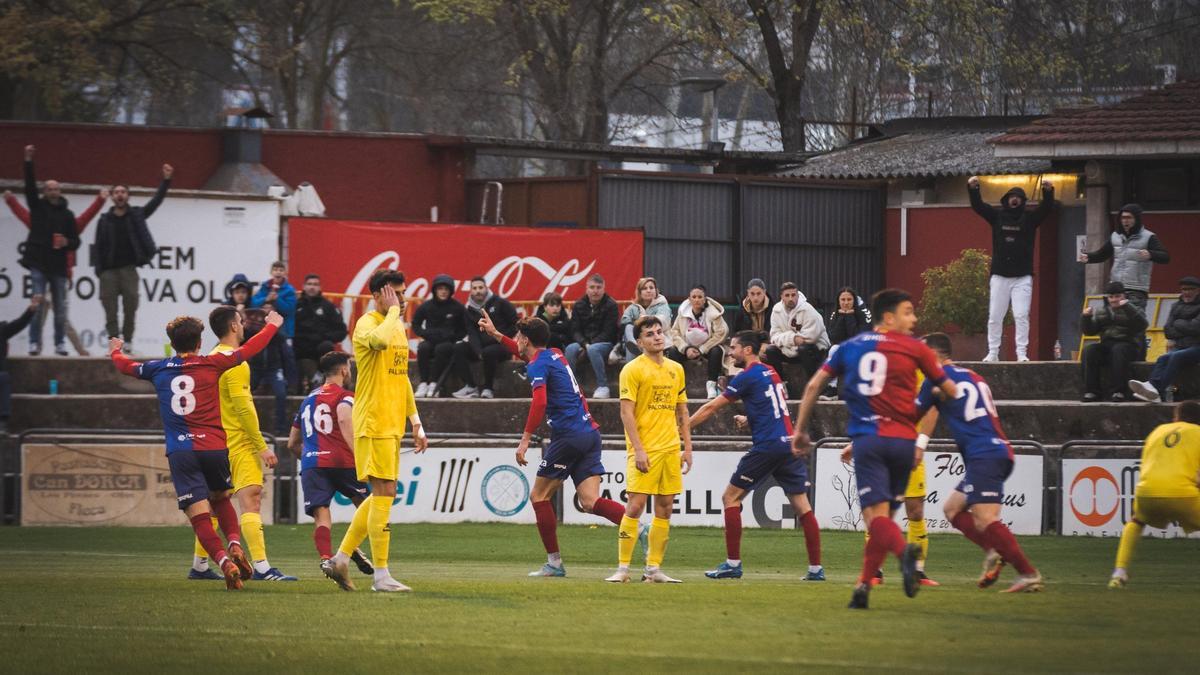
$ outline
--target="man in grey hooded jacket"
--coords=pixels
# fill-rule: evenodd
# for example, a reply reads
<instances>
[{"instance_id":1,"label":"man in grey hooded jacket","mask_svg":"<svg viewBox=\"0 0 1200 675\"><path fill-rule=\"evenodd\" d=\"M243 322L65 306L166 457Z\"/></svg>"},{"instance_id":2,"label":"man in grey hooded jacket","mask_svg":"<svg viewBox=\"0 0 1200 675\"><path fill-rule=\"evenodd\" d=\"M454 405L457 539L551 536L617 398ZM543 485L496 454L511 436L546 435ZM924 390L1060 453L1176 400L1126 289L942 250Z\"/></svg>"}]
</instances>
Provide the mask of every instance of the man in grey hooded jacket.
<instances>
[{"instance_id":1,"label":"man in grey hooded jacket","mask_svg":"<svg viewBox=\"0 0 1200 675\"><path fill-rule=\"evenodd\" d=\"M1081 263L1098 263L1113 260L1109 281L1123 283L1128 301L1145 315L1151 279L1152 265L1169 263L1170 257L1168 252L1154 233L1144 228L1142 221L1143 208L1133 202L1122 207L1119 213L1119 226L1114 229L1103 246L1095 251L1084 253L1078 257Z\"/></svg>"}]
</instances>

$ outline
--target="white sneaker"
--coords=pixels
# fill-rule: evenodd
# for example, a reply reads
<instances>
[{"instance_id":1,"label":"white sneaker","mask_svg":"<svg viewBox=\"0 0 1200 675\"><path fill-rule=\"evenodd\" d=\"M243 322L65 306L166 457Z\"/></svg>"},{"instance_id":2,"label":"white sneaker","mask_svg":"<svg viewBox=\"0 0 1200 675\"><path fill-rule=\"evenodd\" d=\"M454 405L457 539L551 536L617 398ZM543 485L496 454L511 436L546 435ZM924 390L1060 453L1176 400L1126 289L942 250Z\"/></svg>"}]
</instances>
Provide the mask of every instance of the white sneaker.
<instances>
[{"instance_id":1,"label":"white sneaker","mask_svg":"<svg viewBox=\"0 0 1200 675\"><path fill-rule=\"evenodd\" d=\"M421 382L413 395L418 398L423 398L428 396L429 389L431 383Z\"/></svg>"},{"instance_id":2,"label":"white sneaker","mask_svg":"<svg viewBox=\"0 0 1200 675\"><path fill-rule=\"evenodd\" d=\"M607 361L610 365L614 365L622 363L625 361L625 357L622 345L617 344L608 354Z\"/></svg>"},{"instance_id":3,"label":"white sneaker","mask_svg":"<svg viewBox=\"0 0 1200 675\"><path fill-rule=\"evenodd\" d=\"M467 385L452 394L453 398L464 399L479 398L479 390L475 387Z\"/></svg>"},{"instance_id":4,"label":"white sneaker","mask_svg":"<svg viewBox=\"0 0 1200 675\"><path fill-rule=\"evenodd\" d=\"M604 581L612 583L628 583L630 580L630 574L628 568L618 568L614 574L604 579Z\"/></svg>"},{"instance_id":5,"label":"white sneaker","mask_svg":"<svg viewBox=\"0 0 1200 675\"><path fill-rule=\"evenodd\" d=\"M716 398L720 393L717 386L717 382L711 380L706 382L706 393L709 400Z\"/></svg>"},{"instance_id":6,"label":"white sneaker","mask_svg":"<svg viewBox=\"0 0 1200 675\"><path fill-rule=\"evenodd\" d=\"M492 389L488 389L484 388L480 393L480 398L487 399L494 399L494 394Z\"/></svg>"},{"instance_id":7,"label":"white sneaker","mask_svg":"<svg viewBox=\"0 0 1200 675\"><path fill-rule=\"evenodd\" d=\"M411 592L411 588L396 580L390 576L374 582L372 586L372 591L385 592Z\"/></svg>"},{"instance_id":8,"label":"white sneaker","mask_svg":"<svg viewBox=\"0 0 1200 675\"><path fill-rule=\"evenodd\" d=\"M597 387L592 394L592 398L597 399L604 399L610 397L610 389L607 387Z\"/></svg>"},{"instance_id":9,"label":"white sneaker","mask_svg":"<svg viewBox=\"0 0 1200 675\"><path fill-rule=\"evenodd\" d=\"M1030 361L1029 357L1025 354L1019 353L1017 356L1017 361L1020 362L1028 362Z\"/></svg>"},{"instance_id":10,"label":"white sneaker","mask_svg":"<svg viewBox=\"0 0 1200 675\"><path fill-rule=\"evenodd\" d=\"M1026 576L1025 575L1019 576L1015 582L1008 588L1000 592L1007 593L1038 592L1044 590L1044 584L1040 573L1036 573Z\"/></svg>"},{"instance_id":11,"label":"white sneaker","mask_svg":"<svg viewBox=\"0 0 1200 675\"><path fill-rule=\"evenodd\" d=\"M995 362L999 361L998 353L994 352L988 352L982 360L984 362Z\"/></svg>"},{"instance_id":12,"label":"white sneaker","mask_svg":"<svg viewBox=\"0 0 1200 675\"><path fill-rule=\"evenodd\" d=\"M1143 401L1155 403L1160 402L1161 397L1157 389L1149 381L1128 380L1128 385L1134 397Z\"/></svg>"},{"instance_id":13,"label":"white sneaker","mask_svg":"<svg viewBox=\"0 0 1200 675\"><path fill-rule=\"evenodd\" d=\"M647 568L643 573L642 580L645 583L682 583L682 581L668 576L659 569L652 569Z\"/></svg>"}]
</instances>

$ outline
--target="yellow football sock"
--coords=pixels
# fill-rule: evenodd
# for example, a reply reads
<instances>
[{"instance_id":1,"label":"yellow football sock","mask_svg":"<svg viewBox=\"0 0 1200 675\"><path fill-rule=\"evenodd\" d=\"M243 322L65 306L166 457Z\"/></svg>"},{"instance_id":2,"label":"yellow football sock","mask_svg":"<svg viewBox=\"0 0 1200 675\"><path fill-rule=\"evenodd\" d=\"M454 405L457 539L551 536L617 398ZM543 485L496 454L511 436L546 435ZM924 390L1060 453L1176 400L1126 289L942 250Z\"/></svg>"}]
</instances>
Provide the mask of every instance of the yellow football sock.
<instances>
[{"instance_id":1,"label":"yellow football sock","mask_svg":"<svg viewBox=\"0 0 1200 675\"><path fill-rule=\"evenodd\" d=\"M369 507L367 519L367 529L371 544L373 563L376 569L388 567L390 540L390 529L389 525L392 497L384 496L373 496L368 498L367 503Z\"/></svg>"},{"instance_id":2,"label":"yellow football sock","mask_svg":"<svg viewBox=\"0 0 1200 675\"><path fill-rule=\"evenodd\" d=\"M916 520L909 519L906 536L907 542L918 544L921 548L921 553L918 559L922 561L926 560L929 545L927 533L927 526L926 522L923 518Z\"/></svg>"},{"instance_id":3,"label":"yellow football sock","mask_svg":"<svg viewBox=\"0 0 1200 675\"><path fill-rule=\"evenodd\" d=\"M628 567L632 559L634 550L638 537L639 521L626 515L622 519L619 529L619 563L621 566Z\"/></svg>"},{"instance_id":4,"label":"yellow football sock","mask_svg":"<svg viewBox=\"0 0 1200 675\"><path fill-rule=\"evenodd\" d=\"M1120 540L1116 560L1115 567L1127 570L1132 560L1139 540L1143 534L1144 525L1133 520L1129 520L1124 526Z\"/></svg>"},{"instance_id":5,"label":"yellow football sock","mask_svg":"<svg viewBox=\"0 0 1200 675\"><path fill-rule=\"evenodd\" d=\"M368 532L368 516L372 498L368 497L357 507L354 515L339 547L339 552L347 556L352 555L357 547L366 539Z\"/></svg>"},{"instance_id":6,"label":"yellow football sock","mask_svg":"<svg viewBox=\"0 0 1200 675\"><path fill-rule=\"evenodd\" d=\"M655 517L652 521L648 537L649 554L647 560L647 567L659 567L664 557L669 537L669 532L670 524L669 520Z\"/></svg>"},{"instance_id":7,"label":"yellow football sock","mask_svg":"<svg viewBox=\"0 0 1200 675\"><path fill-rule=\"evenodd\" d=\"M206 550L200 542L198 538L194 538L194 556L200 558L207 558L208 554ZM212 520L214 531L220 533L219 526L217 518L213 515Z\"/></svg>"},{"instance_id":8,"label":"yellow football sock","mask_svg":"<svg viewBox=\"0 0 1200 675\"><path fill-rule=\"evenodd\" d=\"M261 515L254 512L245 512L240 517L240 525L243 539L250 553L251 560L256 562L267 559L265 540Z\"/></svg>"}]
</instances>

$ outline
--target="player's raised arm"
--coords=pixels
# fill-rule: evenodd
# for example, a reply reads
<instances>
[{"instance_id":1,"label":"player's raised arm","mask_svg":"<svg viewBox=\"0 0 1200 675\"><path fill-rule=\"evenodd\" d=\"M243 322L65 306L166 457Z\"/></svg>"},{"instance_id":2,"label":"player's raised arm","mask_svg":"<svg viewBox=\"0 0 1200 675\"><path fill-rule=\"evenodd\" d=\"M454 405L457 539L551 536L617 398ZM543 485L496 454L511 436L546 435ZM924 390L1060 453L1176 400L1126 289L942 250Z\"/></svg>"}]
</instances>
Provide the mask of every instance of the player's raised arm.
<instances>
[{"instance_id":1,"label":"player's raised arm","mask_svg":"<svg viewBox=\"0 0 1200 675\"><path fill-rule=\"evenodd\" d=\"M401 316L400 301L394 288L389 284L385 284L379 291L380 297L377 303L377 309L385 315L385 319L372 329L361 334L355 334L355 340L364 342L371 350L380 351L387 349L397 331L403 331L405 327Z\"/></svg>"},{"instance_id":2,"label":"player's raised arm","mask_svg":"<svg viewBox=\"0 0 1200 675\"><path fill-rule=\"evenodd\" d=\"M141 368L143 364L133 360L126 356L122 351L124 343L120 338L110 338L109 351L111 358L119 372L132 377L140 377Z\"/></svg>"},{"instance_id":3,"label":"player's raised arm","mask_svg":"<svg viewBox=\"0 0 1200 675\"><path fill-rule=\"evenodd\" d=\"M488 313L484 311L477 323L480 330L497 341L508 350L511 355L520 357L519 349L517 345L516 341L500 332L495 326Z\"/></svg>"}]
</instances>

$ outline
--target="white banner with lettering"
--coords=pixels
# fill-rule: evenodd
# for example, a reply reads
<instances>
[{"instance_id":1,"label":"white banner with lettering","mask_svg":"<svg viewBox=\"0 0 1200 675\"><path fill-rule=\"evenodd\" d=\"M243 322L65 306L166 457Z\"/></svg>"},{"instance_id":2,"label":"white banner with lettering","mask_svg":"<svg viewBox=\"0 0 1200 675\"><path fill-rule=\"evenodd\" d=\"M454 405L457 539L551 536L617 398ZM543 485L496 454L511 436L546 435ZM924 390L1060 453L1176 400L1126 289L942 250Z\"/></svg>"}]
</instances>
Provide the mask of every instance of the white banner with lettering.
<instances>
[{"instance_id":1,"label":"white banner with lettering","mask_svg":"<svg viewBox=\"0 0 1200 675\"><path fill-rule=\"evenodd\" d=\"M854 467L840 462L841 446L824 446L817 449L815 480L815 510L819 524L824 529L864 530L857 494ZM1013 472L1006 482L1002 519L1015 534L1041 535L1043 509L1043 457L1039 455L1020 455L1016 456ZM959 453L942 451L935 446L925 452L926 487L925 514L928 532L956 532L943 514L943 504L963 477L965 466ZM899 508L894 518L904 528L907 520L904 509Z\"/></svg>"},{"instance_id":2,"label":"white banner with lettering","mask_svg":"<svg viewBox=\"0 0 1200 675\"><path fill-rule=\"evenodd\" d=\"M1132 517L1133 497L1140 474L1140 459L1064 459L1062 463L1062 535L1120 536L1124 526ZM1165 529L1146 527L1144 531L1145 536L1176 538L1186 536L1182 529L1172 523ZM1191 538L1200 538L1200 532L1191 534Z\"/></svg>"},{"instance_id":3,"label":"white banner with lettering","mask_svg":"<svg viewBox=\"0 0 1200 675\"><path fill-rule=\"evenodd\" d=\"M159 251L151 264L140 268L140 304L137 311L134 350L137 355L154 356L164 354L165 325L175 317L186 313L205 319L213 306L223 301L224 288L234 274L245 273L256 284L269 276L271 262L278 258L279 202L252 198L172 196L170 192L160 207L147 221ZM77 252L74 281L68 293L68 315L85 348L95 354L103 354L108 346L104 315L90 250L95 238L98 214L81 234L81 245ZM26 239L28 230L6 206L0 208L0 320L12 320L27 308L32 286L29 272L19 264L18 246ZM96 194L65 193L71 208L78 216L90 205ZM43 330L43 354L53 353L53 313L48 315ZM18 356L28 352L28 329L10 340L11 353ZM150 196L140 193L131 200L134 205L144 204ZM205 343L211 345L215 340L206 334ZM17 193L17 199L24 205L24 196ZM102 208L102 212L111 207L111 201Z\"/></svg>"}]
</instances>

